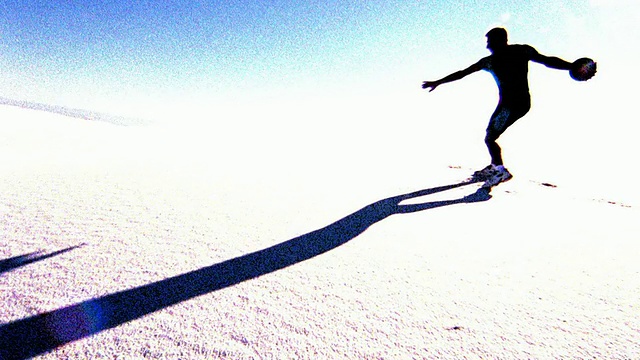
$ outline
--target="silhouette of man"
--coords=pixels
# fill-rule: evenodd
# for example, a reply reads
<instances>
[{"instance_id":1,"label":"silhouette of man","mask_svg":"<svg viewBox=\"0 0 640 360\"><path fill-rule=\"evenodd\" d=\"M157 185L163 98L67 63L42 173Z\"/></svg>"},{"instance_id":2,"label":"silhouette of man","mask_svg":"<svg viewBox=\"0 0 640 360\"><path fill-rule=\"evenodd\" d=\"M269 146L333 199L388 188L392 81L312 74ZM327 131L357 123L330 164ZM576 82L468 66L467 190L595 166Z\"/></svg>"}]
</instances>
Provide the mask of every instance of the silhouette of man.
<instances>
[{"instance_id":1,"label":"silhouette of man","mask_svg":"<svg viewBox=\"0 0 640 360\"><path fill-rule=\"evenodd\" d=\"M487 127L485 141L491 157L491 164L484 168L474 173L474 178L485 181L484 187L490 187L509 180L512 176L504 166L500 147L496 141L503 132L529 111L531 105L528 81L528 62L533 61L554 69L569 70L572 64L559 58L544 56L528 45L508 45L507 31L503 28L493 28L486 34L487 40L487 49L491 50L491 55L481 59L476 63L463 70L455 72L439 80L433 81L424 81L422 85L423 90L430 88L430 92L442 84L458 80L480 70L486 70L492 74L499 89L499 101Z\"/></svg>"}]
</instances>

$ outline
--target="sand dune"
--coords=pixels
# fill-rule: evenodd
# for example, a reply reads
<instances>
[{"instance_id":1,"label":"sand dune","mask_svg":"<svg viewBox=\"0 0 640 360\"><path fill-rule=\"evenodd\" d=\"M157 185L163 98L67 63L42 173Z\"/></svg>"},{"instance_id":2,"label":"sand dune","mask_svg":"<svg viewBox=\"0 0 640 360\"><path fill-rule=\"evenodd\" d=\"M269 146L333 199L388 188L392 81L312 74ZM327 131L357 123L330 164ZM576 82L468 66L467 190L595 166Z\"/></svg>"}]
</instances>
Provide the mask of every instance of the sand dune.
<instances>
[{"instance_id":1,"label":"sand dune","mask_svg":"<svg viewBox=\"0 0 640 360\"><path fill-rule=\"evenodd\" d=\"M0 316L0 358L138 358L313 359L608 358L640 358L640 253L638 211L635 203L576 192L542 178L517 177L485 194L477 184L462 184L472 165L441 156L416 158L401 139L374 132L362 137L354 127L333 138L328 130L320 138L261 126L259 137L244 127L212 126L206 133L137 126L127 127L10 107L0 107Z\"/></svg>"},{"instance_id":2,"label":"sand dune","mask_svg":"<svg viewBox=\"0 0 640 360\"><path fill-rule=\"evenodd\" d=\"M59 114L68 117L91 121L101 121L118 125L142 125L149 122L141 119L115 115L88 110L35 102L8 98L4 97L0 97L0 105L12 106L24 109L46 112L47 113Z\"/></svg>"}]
</instances>

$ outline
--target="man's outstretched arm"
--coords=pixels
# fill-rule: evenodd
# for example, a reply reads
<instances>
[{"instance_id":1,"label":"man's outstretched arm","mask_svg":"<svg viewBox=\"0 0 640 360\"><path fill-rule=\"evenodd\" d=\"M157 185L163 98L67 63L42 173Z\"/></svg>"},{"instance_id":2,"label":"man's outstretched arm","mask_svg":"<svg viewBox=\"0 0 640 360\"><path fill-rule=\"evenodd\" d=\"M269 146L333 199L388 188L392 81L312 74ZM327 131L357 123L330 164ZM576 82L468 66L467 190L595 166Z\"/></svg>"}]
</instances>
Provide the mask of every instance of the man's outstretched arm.
<instances>
[{"instance_id":1,"label":"man's outstretched arm","mask_svg":"<svg viewBox=\"0 0 640 360\"><path fill-rule=\"evenodd\" d=\"M468 75L482 69L480 62L478 62L463 70L458 71L451 74L439 80L433 81L424 81L421 88L425 89L430 88L430 92L434 90L438 86L442 84L459 80Z\"/></svg>"},{"instance_id":2,"label":"man's outstretched arm","mask_svg":"<svg viewBox=\"0 0 640 360\"><path fill-rule=\"evenodd\" d=\"M557 57L550 57L537 53L531 58L531 60L538 63L542 64L550 68L562 70L570 70L572 63L566 61Z\"/></svg>"}]
</instances>

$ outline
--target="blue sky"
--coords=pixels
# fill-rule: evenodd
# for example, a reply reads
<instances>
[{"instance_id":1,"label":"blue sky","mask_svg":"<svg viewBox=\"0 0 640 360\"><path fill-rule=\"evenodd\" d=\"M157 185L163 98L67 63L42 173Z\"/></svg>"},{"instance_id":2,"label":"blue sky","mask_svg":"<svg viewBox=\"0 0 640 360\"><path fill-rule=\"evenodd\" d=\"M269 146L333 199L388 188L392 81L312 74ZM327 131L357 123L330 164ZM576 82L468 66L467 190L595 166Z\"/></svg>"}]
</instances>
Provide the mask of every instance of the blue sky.
<instances>
[{"instance_id":1,"label":"blue sky","mask_svg":"<svg viewBox=\"0 0 640 360\"><path fill-rule=\"evenodd\" d=\"M484 33L495 24L507 27L513 42L532 44L542 52L572 60L586 55L596 58L606 68L605 57L611 58L629 52L628 43L638 39L636 28L638 5L628 0L476 1L469 0L449 1L173 1L73 0L58 2L40 1L3 1L0 5L0 96L99 110L115 109L128 114L152 116L165 113L166 108L183 106L192 108L248 100L289 103L301 98L364 97L376 95L393 99L414 92L422 80L440 77L467 65L488 54L484 46Z\"/></svg>"}]
</instances>

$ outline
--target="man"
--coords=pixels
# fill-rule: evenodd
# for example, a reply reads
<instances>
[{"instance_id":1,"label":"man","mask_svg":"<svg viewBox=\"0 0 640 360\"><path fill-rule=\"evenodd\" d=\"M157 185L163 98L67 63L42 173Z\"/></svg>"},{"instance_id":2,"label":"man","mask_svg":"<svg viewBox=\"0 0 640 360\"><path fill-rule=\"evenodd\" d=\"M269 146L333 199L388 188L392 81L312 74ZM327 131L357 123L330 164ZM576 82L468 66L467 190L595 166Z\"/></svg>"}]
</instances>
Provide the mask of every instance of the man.
<instances>
[{"instance_id":1,"label":"man","mask_svg":"<svg viewBox=\"0 0 640 360\"><path fill-rule=\"evenodd\" d=\"M424 81L421 88L432 91L441 84L458 80L480 70L486 70L493 75L499 90L499 101L487 127L485 141L491 157L491 164L483 169L474 173L474 179L485 181L483 187L490 187L509 180L512 176L504 166L500 148L496 141L505 130L529 111L531 104L528 83L528 62L533 61L555 69L570 70L572 64L557 57L548 57L538 53L534 48L528 45L508 45L507 30L500 28L494 28L487 33L487 48L491 51L492 55L482 58L478 62L463 70L455 72L437 81Z\"/></svg>"}]
</instances>

